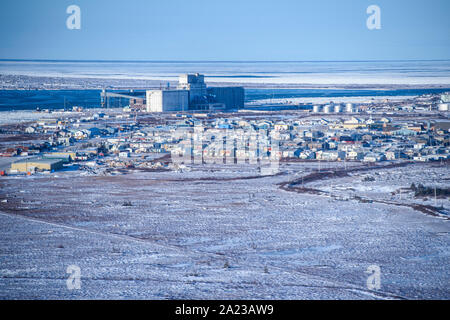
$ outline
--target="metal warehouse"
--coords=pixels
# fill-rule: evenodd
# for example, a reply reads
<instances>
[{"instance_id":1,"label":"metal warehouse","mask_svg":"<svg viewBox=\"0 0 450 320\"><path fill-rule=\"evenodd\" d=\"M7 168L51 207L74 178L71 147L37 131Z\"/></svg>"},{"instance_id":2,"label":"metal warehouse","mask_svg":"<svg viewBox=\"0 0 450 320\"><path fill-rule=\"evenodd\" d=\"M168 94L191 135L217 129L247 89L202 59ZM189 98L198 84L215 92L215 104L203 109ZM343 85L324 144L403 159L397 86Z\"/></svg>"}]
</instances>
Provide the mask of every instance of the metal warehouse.
<instances>
[{"instance_id":1,"label":"metal warehouse","mask_svg":"<svg viewBox=\"0 0 450 320\"><path fill-rule=\"evenodd\" d=\"M15 162L11 164L11 170L21 172L29 172L37 170L50 171L61 169L63 166L63 159L51 159L29 158L31 159L26 159Z\"/></svg>"}]
</instances>

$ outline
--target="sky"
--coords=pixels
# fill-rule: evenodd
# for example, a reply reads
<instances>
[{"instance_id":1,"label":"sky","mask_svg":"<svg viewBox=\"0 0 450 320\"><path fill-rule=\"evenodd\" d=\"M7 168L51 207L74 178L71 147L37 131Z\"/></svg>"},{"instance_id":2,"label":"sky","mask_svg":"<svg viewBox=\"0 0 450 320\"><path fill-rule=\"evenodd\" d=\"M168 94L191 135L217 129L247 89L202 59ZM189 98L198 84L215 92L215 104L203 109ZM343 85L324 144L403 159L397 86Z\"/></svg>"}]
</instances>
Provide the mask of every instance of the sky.
<instances>
[{"instance_id":1,"label":"sky","mask_svg":"<svg viewBox=\"0 0 450 320\"><path fill-rule=\"evenodd\" d=\"M374 60L417 60L450 59L450 0L308 0L125 0L0 0L0 59L100 60L168 60L197 61L201 60L230 61L323 61ZM366 11L369 5L378 5L381 10L381 29L369 30L365 24L369 16ZM81 11L81 29L67 29L66 22L70 15L65 12L69 5L78 5Z\"/></svg>"}]
</instances>

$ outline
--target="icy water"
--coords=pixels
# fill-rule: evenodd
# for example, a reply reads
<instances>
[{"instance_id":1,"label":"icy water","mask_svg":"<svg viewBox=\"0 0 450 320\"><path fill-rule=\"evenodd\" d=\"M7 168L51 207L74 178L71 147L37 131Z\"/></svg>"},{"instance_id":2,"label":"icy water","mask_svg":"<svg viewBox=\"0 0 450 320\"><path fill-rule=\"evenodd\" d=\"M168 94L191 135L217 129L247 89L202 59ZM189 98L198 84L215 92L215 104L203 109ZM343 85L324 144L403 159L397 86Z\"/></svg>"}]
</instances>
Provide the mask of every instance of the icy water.
<instances>
[{"instance_id":1,"label":"icy water","mask_svg":"<svg viewBox=\"0 0 450 320\"><path fill-rule=\"evenodd\" d=\"M87 108L96 108L100 107L100 90L0 90L0 111L23 110L34 110L38 107L41 109L57 109L70 108L75 105ZM436 94L450 91L450 85L448 88L438 89L409 89L387 90L358 90L336 89L246 89L246 102L252 102L260 100L299 98L329 98L360 97L386 97L415 96L434 93ZM121 107L117 101L117 105L110 105L113 107ZM123 107L126 101L122 101Z\"/></svg>"},{"instance_id":2,"label":"icy water","mask_svg":"<svg viewBox=\"0 0 450 320\"><path fill-rule=\"evenodd\" d=\"M246 84L254 86L246 90L246 102L258 100L298 98L314 98L365 97L383 97L412 96L450 91L450 60L436 61L370 61L348 62L211 62L203 61L194 62L172 61L145 61L139 62L121 61L23 61L0 60L0 75L54 77L73 78L82 83L84 79L124 79L133 85L133 80L156 80L165 82L176 81L179 74L199 72L206 75L206 83L225 82ZM0 90L0 111L42 108L57 109L78 105L89 108L100 106L100 90ZM296 85L312 85L315 89L283 89L283 84ZM379 88L372 90L351 89L355 85L370 85L375 83ZM321 85L334 85L348 85L348 89L336 88L322 88ZM412 89L391 89L390 85L410 85ZM439 89L422 89L428 85L441 85ZM261 83L265 88L253 88Z\"/></svg>"},{"instance_id":3,"label":"icy water","mask_svg":"<svg viewBox=\"0 0 450 320\"><path fill-rule=\"evenodd\" d=\"M0 74L11 75L48 76L87 78L166 80L176 80L178 75L184 73L194 73L198 72L204 74L210 82L274 83L345 84L420 84L424 85L437 84L450 84L450 60L430 61L348 61L344 62L322 61L311 62L306 61L280 62L269 61L263 62L242 61L238 62L202 61L144 61L138 62L126 61L16 61L0 60Z\"/></svg>"}]
</instances>

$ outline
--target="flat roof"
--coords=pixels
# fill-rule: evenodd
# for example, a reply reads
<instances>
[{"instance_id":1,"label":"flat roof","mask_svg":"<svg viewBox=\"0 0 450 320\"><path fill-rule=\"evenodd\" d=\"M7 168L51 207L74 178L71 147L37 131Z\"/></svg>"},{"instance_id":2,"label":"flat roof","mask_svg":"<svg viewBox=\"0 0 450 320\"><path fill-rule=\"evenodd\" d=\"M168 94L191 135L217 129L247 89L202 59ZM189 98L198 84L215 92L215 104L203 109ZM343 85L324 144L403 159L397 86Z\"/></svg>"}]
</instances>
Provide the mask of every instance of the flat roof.
<instances>
[{"instance_id":1,"label":"flat roof","mask_svg":"<svg viewBox=\"0 0 450 320\"><path fill-rule=\"evenodd\" d=\"M60 162L62 162L62 159L58 158L45 158L47 159L39 158L30 158L26 159L23 159L12 163L17 163L15 164L22 163L37 163L54 164Z\"/></svg>"}]
</instances>

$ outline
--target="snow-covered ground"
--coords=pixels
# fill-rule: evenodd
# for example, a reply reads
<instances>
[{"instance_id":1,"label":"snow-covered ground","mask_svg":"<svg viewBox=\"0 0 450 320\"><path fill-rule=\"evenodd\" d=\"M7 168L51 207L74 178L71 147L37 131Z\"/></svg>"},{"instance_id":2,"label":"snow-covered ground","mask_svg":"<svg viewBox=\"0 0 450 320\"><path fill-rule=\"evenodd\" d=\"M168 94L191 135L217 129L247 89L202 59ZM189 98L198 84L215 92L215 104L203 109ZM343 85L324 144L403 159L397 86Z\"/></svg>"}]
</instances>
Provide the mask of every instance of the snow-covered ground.
<instances>
[{"instance_id":1,"label":"snow-covered ground","mask_svg":"<svg viewBox=\"0 0 450 320\"><path fill-rule=\"evenodd\" d=\"M56 114L62 115L64 113L60 112L48 113L38 112L31 112L28 110L26 111L2 111L0 114L0 125L14 123L19 123L23 122L36 121L40 119L54 118L58 116Z\"/></svg>"},{"instance_id":2,"label":"snow-covered ground","mask_svg":"<svg viewBox=\"0 0 450 320\"><path fill-rule=\"evenodd\" d=\"M121 110L120 109L89 108L91 109L86 109L83 113L79 113L75 112L59 110L52 110L51 113L42 112L38 112L27 110L3 111L0 112L0 125L9 124L14 124L33 121L37 121L43 119L52 119L65 118L78 117L86 115L91 115L97 112L107 113L110 114L114 114Z\"/></svg>"},{"instance_id":3,"label":"snow-covered ground","mask_svg":"<svg viewBox=\"0 0 450 320\"><path fill-rule=\"evenodd\" d=\"M105 176L81 176L75 171L63 171L51 175L13 176L0 179L0 243L0 298L81 299L85 298L216 299L346 299L399 298L449 299L449 221L427 215L411 208L378 203L364 203L356 200L340 201L328 196L291 192L280 189L278 183L292 180L315 170L318 164L302 163L289 164L281 163L282 175L262 177L253 166L211 165L182 172L137 172L125 175ZM429 168L412 166L393 170L391 175L381 173L374 182L362 183L363 173L350 177L314 182L306 186L345 193L354 191L343 190L350 185L359 192L376 197L375 193L388 195L392 188L410 186L409 177L418 177ZM81 269L81 289L71 291L66 288L66 267L77 264ZM366 287L367 269L371 264L381 267L381 290L373 291ZM441 172L448 178L448 168L431 169L425 185L443 178ZM123 206L129 200L132 206Z\"/></svg>"},{"instance_id":4,"label":"snow-covered ground","mask_svg":"<svg viewBox=\"0 0 450 320\"><path fill-rule=\"evenodd\" d=\"M327 192L334 196L346 198L357 196L367 199L377 200L408 204L418 204L442 207L448 211L450 208L450 199L443 197L434 197L433 195L426 197L414 197L414 191L410 189L412 182L416 185L421 184L427 187L448 188L450 179L450 168L444 163L418 163L409 166L392 169L379 170L368 172L353 173L348 177L336 179L319 181L311 184L310 186ZM366 181L370 179L374 181Z\"/></svg>"}]
</instances>

